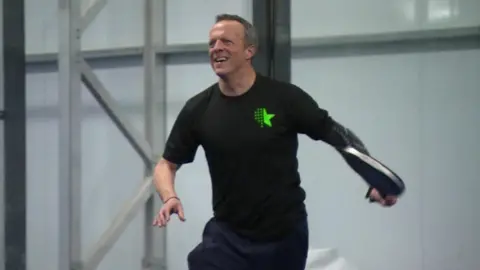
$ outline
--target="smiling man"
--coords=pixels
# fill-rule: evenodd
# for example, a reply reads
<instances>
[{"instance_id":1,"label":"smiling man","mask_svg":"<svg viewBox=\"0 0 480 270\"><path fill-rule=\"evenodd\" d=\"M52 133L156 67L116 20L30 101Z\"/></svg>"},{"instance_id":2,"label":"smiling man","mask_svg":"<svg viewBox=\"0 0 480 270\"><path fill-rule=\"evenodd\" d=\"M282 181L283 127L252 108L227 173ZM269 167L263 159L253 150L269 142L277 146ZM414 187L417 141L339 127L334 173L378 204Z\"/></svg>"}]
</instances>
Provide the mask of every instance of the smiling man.
<instances>
[{"instance_id":1,"label":"smiling man","mask_svg":"<svg viewBox=\"0 0 480 270\"><path fill-rule=\"evenodd\" d=\"M154 177L155 186L164 203L153 224L157 226L166 226L172 213L176 213L183 222L185 217L181 201L174 188L175 174L180 165L193 162L199 146L203 147L211 174L214 216L206 224L202 241L188 256L189 270L275 270L280 269L303 270L306 262L309 236L306 208L304 202L306 194L300 183L297 156L299 134L304 134L314 140L319 140L336 147L350 146L367 155L367 151L362 142L347 129L332 119L305 91L290 83L277 81L257 73L252 66L252 60L257 49L257 37L254 27L238 15L218 15L209 35L209 51L211 66L218 77L218 81L187 101L175 122L166 144L163 156L155 168ZM382 204L389 206L395 204L395 198L382 198L375 189L370 188L368 196Z\"/></svg>"}]
</instances>

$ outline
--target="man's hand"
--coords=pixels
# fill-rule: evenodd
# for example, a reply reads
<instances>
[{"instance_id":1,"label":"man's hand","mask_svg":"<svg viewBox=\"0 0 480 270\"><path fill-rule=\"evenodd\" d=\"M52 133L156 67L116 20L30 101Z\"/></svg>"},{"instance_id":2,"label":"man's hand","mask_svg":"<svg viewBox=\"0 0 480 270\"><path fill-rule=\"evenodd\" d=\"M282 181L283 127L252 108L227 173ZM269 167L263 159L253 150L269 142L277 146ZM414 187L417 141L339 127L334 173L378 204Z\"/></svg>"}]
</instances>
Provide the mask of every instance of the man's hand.
<instances>
[{"instance_id":1,"label":"man's hand","mask_svg":"<svg viewBox=\"0 0 480 270\"><path fill-rule=\"evenodd\" d=\"M182 222L185 221L184 213L183 208L181 202L178 198L174 197L174 198L167 199L166 203L164 203L164 204L155 218L153 224L153 226L163 227L166 226L169 221L172 214L177 214L179 218Z\"/></svg>"},{"instance_id":2,"label":"man's hand","mask_svg":"<svg viewBox=\"0 0 480 270\"><path fill-rule=\"evenodd\" d=\"M393 196L386 196L384 199L375 188L374 189L373 187L368 196L371 200L376 202L386 207L390 207L396 204L397 200L397 197Z\"/></svg>"}]
</instances>

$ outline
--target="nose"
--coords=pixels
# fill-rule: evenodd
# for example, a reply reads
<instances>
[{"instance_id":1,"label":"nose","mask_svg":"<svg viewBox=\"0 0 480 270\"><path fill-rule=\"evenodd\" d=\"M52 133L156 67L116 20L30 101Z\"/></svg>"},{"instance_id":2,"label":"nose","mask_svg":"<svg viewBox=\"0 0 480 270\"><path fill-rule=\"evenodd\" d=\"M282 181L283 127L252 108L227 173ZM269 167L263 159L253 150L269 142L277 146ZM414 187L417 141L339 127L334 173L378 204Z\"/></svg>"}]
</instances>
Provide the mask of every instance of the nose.
<instances>
[{"instance_id":1,"label":"nose","mask_svg":"<svg viewBox=\"0 0 480 270\"><path fill-rule=\"evenodd\" d=\"M214 51L218 51L223 50L224 47L222 42L219 40L215 41L211 46L212 50Z\"/></svg>"}]
</instances>

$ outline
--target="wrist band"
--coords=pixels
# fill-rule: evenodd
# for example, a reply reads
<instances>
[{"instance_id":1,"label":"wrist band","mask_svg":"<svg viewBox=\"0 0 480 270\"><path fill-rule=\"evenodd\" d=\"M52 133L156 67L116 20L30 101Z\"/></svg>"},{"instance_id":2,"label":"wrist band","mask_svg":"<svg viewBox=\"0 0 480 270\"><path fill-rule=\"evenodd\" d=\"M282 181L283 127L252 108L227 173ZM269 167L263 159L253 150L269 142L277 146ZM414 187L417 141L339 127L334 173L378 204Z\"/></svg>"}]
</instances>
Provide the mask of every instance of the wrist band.
<instances>
[{"instance_id":1,"label":"wrist band","mask_svg":"<svg viewBox=\"0 0 480 270\"><path fill-rule=\"evenodd\" d=\"M373 187L369 187L367 193L366 192L365 198L369 198L370 196L370 194L373 189Z\"/></svg>"},{"instance_id":2,"label":"wrist band","mask_svg":"<svg viewBox=\"0 0 480 270\"><path fill-rule=\"evenodd\" d=\"M369 187L369 188L365 196L365 198L369 200L370 204L371 203L375 202L375 200L371 198L370 199L370 195L373 189L373 187Z\"/></svg>"},{"instance_id":3,"label":"wrist band","mask_svg":"<svg viewBox=\"0 0 480 270\"><path fill-rule=\"evenodd\" d=\"M163 202L164 204L168 202L168 201L172 199L176 199L180 201L180 198L179 198L175 196L174 196L172 197L171 197L167 199Z\"/></svg>"}]
</instances>

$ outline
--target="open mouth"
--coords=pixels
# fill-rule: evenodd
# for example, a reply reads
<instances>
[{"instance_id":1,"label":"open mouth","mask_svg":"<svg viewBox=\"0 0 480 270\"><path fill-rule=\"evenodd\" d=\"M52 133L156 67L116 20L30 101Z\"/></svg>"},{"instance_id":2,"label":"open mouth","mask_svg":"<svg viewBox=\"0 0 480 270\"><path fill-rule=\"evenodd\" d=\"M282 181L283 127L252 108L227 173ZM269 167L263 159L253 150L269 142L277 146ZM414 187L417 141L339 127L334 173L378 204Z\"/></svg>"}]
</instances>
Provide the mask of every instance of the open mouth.
<instances>
[{"instance_id":1,"label":"open mouth","mask_svg":"<svg viewBox=\"0 0 480 270\"><path fill-rule=\"evenodd\" d=\"M226 57L218 57L214 59L215 63L220 63L224 62L228 60Z\"/></svg>"}]
</instances>

